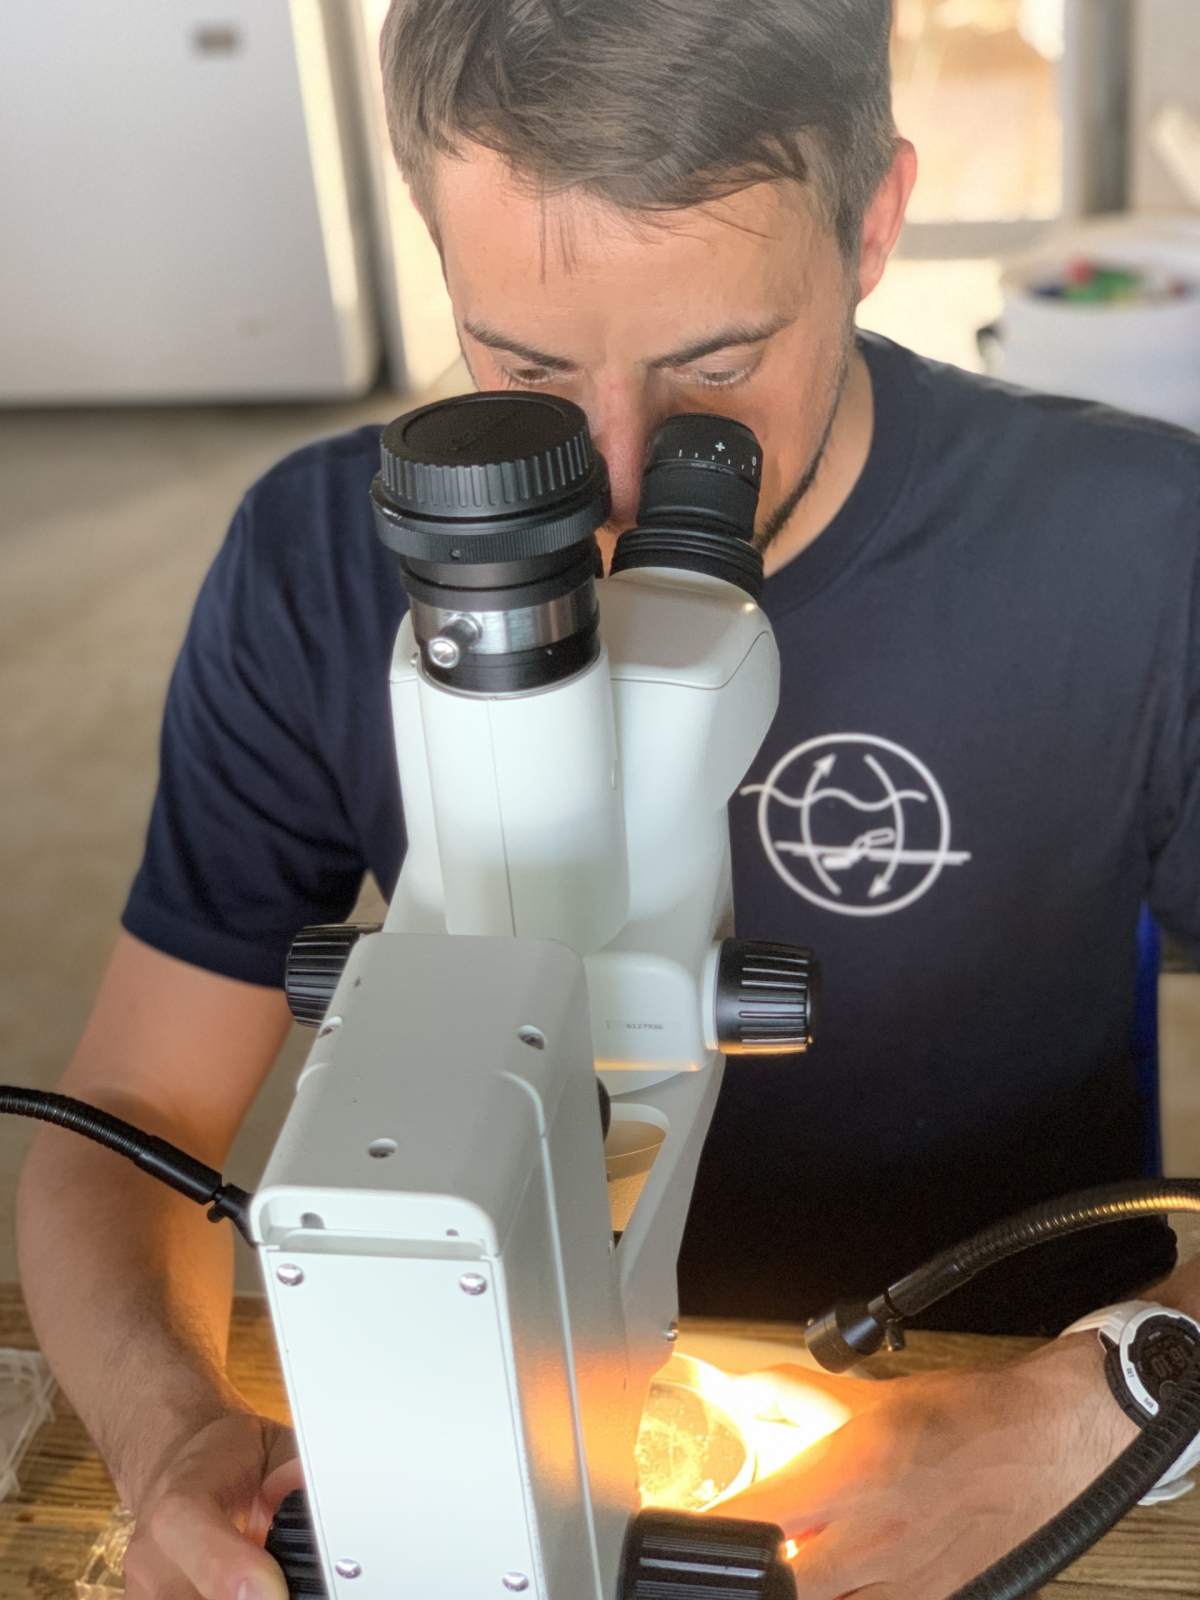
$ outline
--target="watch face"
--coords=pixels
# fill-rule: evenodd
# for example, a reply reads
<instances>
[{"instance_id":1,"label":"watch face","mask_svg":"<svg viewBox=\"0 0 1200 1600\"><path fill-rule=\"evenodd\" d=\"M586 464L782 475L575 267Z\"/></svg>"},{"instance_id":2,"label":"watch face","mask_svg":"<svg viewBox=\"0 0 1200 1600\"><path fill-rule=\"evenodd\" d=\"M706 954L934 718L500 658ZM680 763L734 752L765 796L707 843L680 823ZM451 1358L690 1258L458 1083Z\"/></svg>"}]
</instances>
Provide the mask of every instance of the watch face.
<instances>
[{"instance_id":1,"label":"watch face","mask_svg":"<svg viewBox=\"0 0 1200 1600\"><path fill-rule=\"evenodd\" d=\"M1200 1333L1187 1323L1163 1315L1150 1318L1138 1329L1129 1351L1129 1358L1148 1394L1158 1405L1164 1386L1178 1381L1186 1370L1193 1353L1200 1344Z\"/></svg>"}]
</instances>

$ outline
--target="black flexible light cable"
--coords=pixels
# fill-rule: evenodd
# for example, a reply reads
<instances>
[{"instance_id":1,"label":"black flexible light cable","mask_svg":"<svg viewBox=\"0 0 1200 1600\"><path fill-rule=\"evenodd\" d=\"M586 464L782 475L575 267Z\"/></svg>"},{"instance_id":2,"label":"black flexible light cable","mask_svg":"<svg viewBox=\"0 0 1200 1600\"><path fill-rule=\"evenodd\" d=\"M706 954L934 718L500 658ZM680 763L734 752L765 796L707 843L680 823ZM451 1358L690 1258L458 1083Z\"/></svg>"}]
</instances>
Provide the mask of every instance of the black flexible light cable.
<instances>
[{"instance_id":1,"label":"black flexible light cable","mask_svg":"<svg viewBox=\"0 0 1200 1600\"><path fill-rule=\"evenodd\" d=\"M842 1302L811 1323L804 1336L810 1352L828 1371L841 1372L888 1343L900 1348L904 1322L932 1306L989 1267L1046 1241L1109 1224L1171 1211L1200 1212L1200 1179L1128 1181L1101 1186L1040 1204L973 1235L968 1240L943 1251L869 1301Z\"/></svg>"},{"instance_id":2,"label":"black flexible light cable","mask_svg":"<svg viewBox=\"0 0 1200 1600\"><path fill-rule=\"evenodd\" d=\"M1093 1483L1033 1535L965 1585L956 1590L947 1600L1017 1600L1035 1594L1105 1535L1158 1482L1200 1431L1200 1354L1198 1350L1155 1417L1145 1425L1137 1437Z\"/></svg>"},{"instance_id":3,"label":"black flexible light cable","mask_svg":"<svg viewBox=\"0 0 1200 1600\"><path fill-rule=\"evenodd\" d=\"M121 1119L69 1096L0 1084L0 1114L14 1114L44 1121L80 1134L133 1161L138 1167L193 1201L209 1207L208 1218L215 1223L228 1217L252 1246L255 1242L250 1231L249 1207L252 1196L237 1186L224 1183L221 1174L167 1141L144 1132Z\"/></svg>"},{"instance_id":4,"label":"black flexible light cable","mask_svg":"<svg viewBox=\"0 0 1200 1600\"><path fill-rule=\"evenodd\" d=\"M1200 1180L1136 1181L1104 1186L1041 1204L982 1231L936 1256L869 1302L843 1302L810 1325L805 1336L809 1351L829 1370L842 1371L887 1343L894 1348L903 1347L903 1321L922 1312L994 1264L1051 1239L1139 1217L1171 1211L1200 1212ZM1177 1383L1162 1386L1160 1409L1123 1453L1063 1511L981 1574L949 1596L947 1600L1021 1600L1036 1593L1095 1544L1159 1482L1200 1431L1200 1355L1196 1354Z\"/></svg>"}]
</instances>

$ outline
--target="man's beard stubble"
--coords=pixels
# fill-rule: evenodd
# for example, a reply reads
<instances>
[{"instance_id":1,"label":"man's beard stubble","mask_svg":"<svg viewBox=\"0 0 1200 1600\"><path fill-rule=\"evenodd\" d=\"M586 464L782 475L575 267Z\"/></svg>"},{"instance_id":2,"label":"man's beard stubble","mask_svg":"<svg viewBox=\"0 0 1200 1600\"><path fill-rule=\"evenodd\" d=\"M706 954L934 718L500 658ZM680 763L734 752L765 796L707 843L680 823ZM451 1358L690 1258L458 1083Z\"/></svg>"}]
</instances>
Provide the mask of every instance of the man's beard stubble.
<instances>
[{"instance_id":1,"label":"man's beard stubble","mask_svg":"<svg viewBox=\"0 0 1200 1600\"><path fill-rule=\"evenodd\" d=\"M851 356L854 348L854 319L852 311L843 333L841 356L832 387L832 394L818 444L808 464L792 488L770 513L761 527L756 530L753 544L763 554L783 531L802 500L814 484L826 451L849 372Z\"/></svg>"}]
</instances>

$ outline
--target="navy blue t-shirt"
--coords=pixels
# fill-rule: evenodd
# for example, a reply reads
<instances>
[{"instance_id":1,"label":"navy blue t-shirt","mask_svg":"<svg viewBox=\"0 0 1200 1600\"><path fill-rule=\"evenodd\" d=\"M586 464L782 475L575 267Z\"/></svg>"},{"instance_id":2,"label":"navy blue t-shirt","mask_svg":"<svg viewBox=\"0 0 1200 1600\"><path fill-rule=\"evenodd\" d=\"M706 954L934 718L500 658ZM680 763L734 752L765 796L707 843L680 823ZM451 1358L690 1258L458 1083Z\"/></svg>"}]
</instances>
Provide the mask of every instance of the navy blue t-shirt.
<instances>
[{"instance_id":1,"label":"navy blue t-shirt","mask_svg":"<svg viewBox=\"0 0 1200 1600\"><path fill-rule=\"evenodd\" d=\"M739 932L812 945L824 977L818 1042L804 1058L730 1062L701 1168L679 1268L684 1310L799 1320L845 1293L870 1293L964 1233L1052 1193L1141 1173L1146 1122L1131 1063L1136 917L1144 901L1183 948L1200 958L1200 648L1196 571L1200 529L1200 439L1103 409L1016 392L864 335L875 396L875 435L863 477L828 529L764 587L784 666L779 715L730 812ZM375 539L367 492L378 461L378 429L368 428L297 452L252 488L202 589L167 700L159 796L123 923L138 938L181 959L252 983L279 985L289 941L302 925L345 917L368 868L390 894L405 852L387 692L387 666L405 602L391 555ZM1169 1269L1169 1234L1151 1222L1065 1242L956 1294L935 1320L1002 1330L1052 1327Z\"/></svg>"}]
</instances>

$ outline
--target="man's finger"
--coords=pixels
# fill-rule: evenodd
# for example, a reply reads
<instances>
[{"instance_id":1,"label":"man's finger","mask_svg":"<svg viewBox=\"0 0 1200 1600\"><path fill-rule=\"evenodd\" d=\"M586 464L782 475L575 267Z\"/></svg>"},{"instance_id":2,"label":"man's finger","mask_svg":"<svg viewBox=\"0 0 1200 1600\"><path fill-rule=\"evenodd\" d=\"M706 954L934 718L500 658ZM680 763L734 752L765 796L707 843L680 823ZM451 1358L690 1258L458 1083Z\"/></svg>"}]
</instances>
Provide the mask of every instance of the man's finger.
<instances>
[{"instance_id":1,"label":"man's finger","mask_svg":"<svg viewBox=\"0 0 1200 1600\"><path fill-rule=\"evenodd\" d=\"M256 1498L245 1530L248 1537L260 1544L264 1542L273 1520L285 1498L295 1490L303 1487L303 1472L299 1457L292 1457L269 1473Z\"/></svg>"},{"instance_id":2,"label":"man's finger","mask_svg":"<svg viewBox=\"0 0 1200 1600\"><path fill-rule=\"evenodd\" d=\"M205 1600L288 1600L287 1585L278 1566L255 1541L232 1528L227 1512L216 1501L192 1495L170 1494L161 1499L151 1512L150 1538Z\"/></svg>"}]
</instances>

